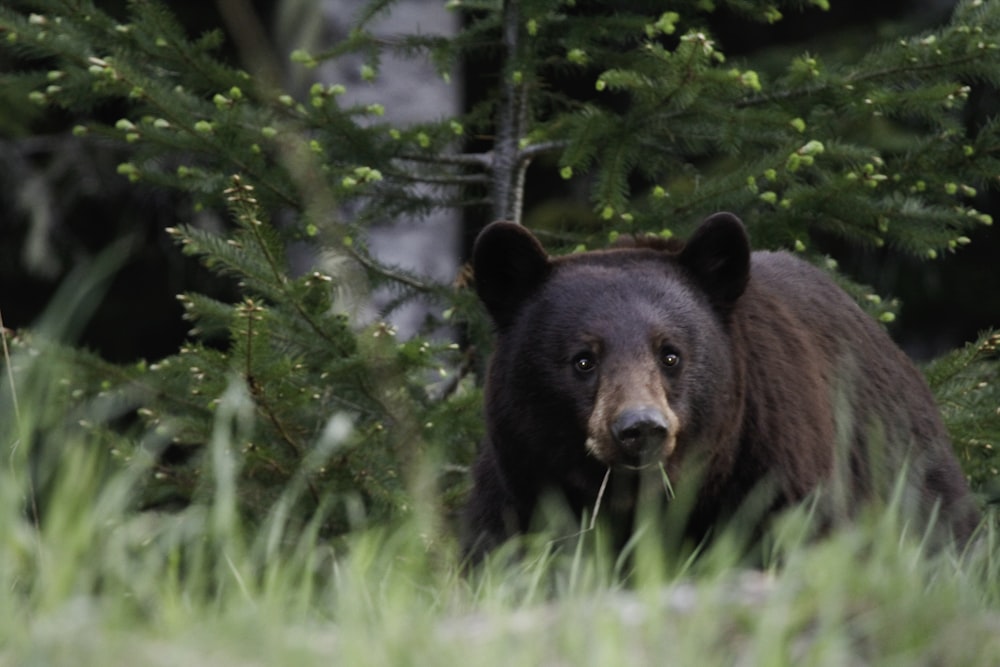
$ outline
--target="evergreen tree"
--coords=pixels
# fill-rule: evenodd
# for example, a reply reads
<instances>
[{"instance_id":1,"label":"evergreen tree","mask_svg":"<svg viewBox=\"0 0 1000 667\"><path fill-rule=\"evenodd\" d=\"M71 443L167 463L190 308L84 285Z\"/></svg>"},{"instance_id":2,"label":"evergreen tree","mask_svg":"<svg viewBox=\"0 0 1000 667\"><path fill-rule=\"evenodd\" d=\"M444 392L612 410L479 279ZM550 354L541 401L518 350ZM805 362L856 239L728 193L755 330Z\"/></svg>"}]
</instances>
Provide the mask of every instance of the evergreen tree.
<instances>
[{"instance_id":1,"label":"evergreen tree","mask_svg":"<svg viewBox=\"0 0 1000 667\"><path fill-rule=\"evenodd\" d=\"M456 39L412 35L376 40L368 26L392 2L371 2L348 39L320 55L298 50L288 55L301 68L352 53L366 54L365 76L378 77L379 55L390 49L432 59L444 72L461 59L501 54L498 81L486 99L462 116L402 128L383 122L381 105L346 106L341 84L317 81L303 100L291 96L264 72L246 72L223 63L218 33L189 40L167 6L150 0L130 2L128 22L119 22L86 0L17 0L0 8L0 45L20 66L0 79L0 96L79 119L70 132L83 141L116 143L128 155L116 172L133 184L182 192L192 208L226 211L231 225L221 231L183 223L168 230L183 250L237 283L241 298L232 304L193 292L180 297L192 326L190 340L174 356L124 368L24 333L16 341L27 373L31 349L68 362L67 381L53 388L53 406L90 396L88 408L116 419L84 419L120 458L153 457L144 503L188 502L212 491L210 468L227 460L238 466L243 511L257 517L291 500L302 517L322 509L332 533L368 520L381 521L413 509L413 489L429 468L448 506L463 490L463 471L481 431L476 373L488 344L487 329L463 278L444 286L379 262L367 250L364 231L375 222L417 216L430 209L490 203L493 217L521 220L526 168L533 160L565 179L586 182L593 213L546 231L567 248L601 244L621 233L675 234L723 208L740 212L758 247L787 247L835 270L835 263L817 252L812 239L830 234L858 244L894 246L927 260L962 248L972 230L993 221L976 207L977 196L1000 172L1000 130L995 119L970 128L962 115L973 87L1000 84L1000 6L978 0L960 4L947 24L926 33L893 39L852 60L807 52L775 62L730 62L707 26L720 8L750 21L779 22L783 10L823 11L827 2L678 1L668 13L656 2L610 3L585 8L560 0L507 0L502 3L451 3L467 22ZM995 336L988 335L929 369L961 456L979 489L996 478L1000 396ZM400 341L383 314L373 322L359 320L357 308L373 286L391 286L399 304L419 296L441 305L426 334ZM217 407L229 391L243 392L255 408L249 426L236 429L231 451L213 456L202 447L226 424ZM841 278L873 315L889 323L897 305ZM288 260L291 244L307 244L323 258L300 276ZM437 341L428 332L444 322L463 326L463 345ZM487 151L463 152L474 135L492 137ZM78 423L81 412L53 410L52 423ZM57 447L56 439L39 432L35 448ZM102 122L107 109L122 109L120 118Z\"/></svg>"}]
</instances>

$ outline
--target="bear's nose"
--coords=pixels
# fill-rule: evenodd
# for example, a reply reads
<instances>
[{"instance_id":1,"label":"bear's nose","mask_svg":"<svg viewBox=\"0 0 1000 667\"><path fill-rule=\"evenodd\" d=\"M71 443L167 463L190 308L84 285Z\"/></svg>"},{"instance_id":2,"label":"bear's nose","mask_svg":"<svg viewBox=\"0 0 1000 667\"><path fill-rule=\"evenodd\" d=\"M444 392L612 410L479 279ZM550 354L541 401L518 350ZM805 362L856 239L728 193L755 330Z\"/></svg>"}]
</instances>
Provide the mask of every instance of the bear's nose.
<instances>
[{"instance_id":1,"label":"bear's nose","mask_svg":"<svg viewBox=\"0 0 1000 667\"><path fill-rule=\"evenodd\" d=\"M659 452L668 433L668 424L665 417L658 409L651 407L642 407L623 411L614 423L611 429L613 437L624 453L630 458L647 459Z\"/></svg>"}]
</instances>

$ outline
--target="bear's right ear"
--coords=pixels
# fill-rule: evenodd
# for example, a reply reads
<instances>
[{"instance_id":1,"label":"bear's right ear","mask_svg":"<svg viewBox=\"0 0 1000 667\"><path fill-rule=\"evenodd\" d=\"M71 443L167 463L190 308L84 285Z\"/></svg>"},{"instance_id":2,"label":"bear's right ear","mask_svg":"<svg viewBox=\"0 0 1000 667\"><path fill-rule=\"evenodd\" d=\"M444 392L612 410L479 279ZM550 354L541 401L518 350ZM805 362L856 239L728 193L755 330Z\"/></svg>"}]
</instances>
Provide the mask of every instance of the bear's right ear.
<instances>
[{"instance_id":1,"label":"bear's right ear","mask_svg":"<svg viewBox=\"0 0 1000 667\"><path fill-rule=\"evenodd\" d=\"M743 222L736 215L721 211L706 218L691 236L678 256L678 260L704 289L715 304L724 308L731 307L743 293L749 281L751 248Z\"/></svg>"},{"instance_id":2,"label":"bear's right ear","mask_svg":"<svg viewBox=\"0 0 1000 667\"><path fill-rule=\"evenodd\" d=\"M474 277L477 294L498 327L505 328L512 323L519 307L529 295L546 280L551 269L549 257L537 239L521 225L503 221L492 223L482 230L475 243L472 259Z\"/></svg>"}]
</instances>

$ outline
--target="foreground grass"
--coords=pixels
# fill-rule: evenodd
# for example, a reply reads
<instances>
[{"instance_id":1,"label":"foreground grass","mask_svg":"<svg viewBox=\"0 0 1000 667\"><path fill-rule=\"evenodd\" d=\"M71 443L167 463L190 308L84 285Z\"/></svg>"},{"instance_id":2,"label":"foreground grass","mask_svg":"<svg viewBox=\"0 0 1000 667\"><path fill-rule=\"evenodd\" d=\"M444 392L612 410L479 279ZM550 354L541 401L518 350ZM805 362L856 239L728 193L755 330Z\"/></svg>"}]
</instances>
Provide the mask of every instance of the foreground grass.
<instances>
[{"instance_id":1,"label":"foreground grass","mask_svg":"<svg viewBox=\"0 0 1000 667\"><path fill-rule=\"evenodd\" d=\"M360 532L335 548L318 540L309 530L290 537L275 523L250 532L240 528L221 493L213 505L166 516L128 511L128 476L104 477L87 454L69 454L37 531L21 510L25 496L12 470L2 473L3 517L0 529L0 662L5 664L144 665L351 664L491 665L542 664L842 665L847 664L1000 665L1000 595L992 530L973 554L925 556L885 514L817 543L779 545L775 566L764 570L744 570L723 544L687 568L677 568L637 551L634 564L622 568L585 541L559 551L536 549L516 563L489 568L475 577L460 576L448 543L428 539L429 523L417 517L391 530Z\"/></svg>"},{"instance_id":2,"label":"foreground grass","mask_svg":"<svg viewBox=\"0 0 1000 667\"><path fill-rule=\"evenodd\" d=\"M23 606L8 598L2 624L4 664L216 664L407 664L462 665L561 664L834 665L857 664L996 665L1000 659L1000 615L977 576L946 562L929 563L907 549L861 554L862 537L857 534L804 550L776 574L728 573L624 591L612 586L585 586L545 601L518 600L519 574L476 590L455 578L415 573L384 550L390 541L357 539L359 551L379 550L375 558L352 554L336 564L329 585L313 594L291 585L276 591L240 585L237 581L209 598L175 583L150 584L162 573L143 572L147 608L141 614L126 590L77 592ZM92 575L102 564L80 562L74 568ZM67 563L51 563L52 568L70 567Z\"/></svg>"},{"instance_id":3,"label":"foreground grass","mask_svg":"<svg viewBox=\"0 0 1000 667\"><path fill-rule=\"evenodd\" d=\"M45 401L23 400L1 425L6 449L0 476L0 664L147 665L407 665L615 664L746 665L1000 665L1000 536L989 528L969 554L927 554L887 510L819 542L799 540L808 518L792 514L773 536L766 569L741 567L737 550L723 539L694 562L673 562L651 541L639 540L630 560L616 560L596 545L594 535L528 547L522 557L506 564L496 562L474 576L461 576L453 545L431 511L419 512L392 528L360 530L335 544L318 538L315 525L292 529L280 501L267 524L249 528L238 520L234 471L226 462L242 398L237 391L223 400L212 450L215 477L210 502L170 514L135 511L132 500L151 462L135 461L111 473L83 430L39 433Z\"/></svg>"}]
</instances>

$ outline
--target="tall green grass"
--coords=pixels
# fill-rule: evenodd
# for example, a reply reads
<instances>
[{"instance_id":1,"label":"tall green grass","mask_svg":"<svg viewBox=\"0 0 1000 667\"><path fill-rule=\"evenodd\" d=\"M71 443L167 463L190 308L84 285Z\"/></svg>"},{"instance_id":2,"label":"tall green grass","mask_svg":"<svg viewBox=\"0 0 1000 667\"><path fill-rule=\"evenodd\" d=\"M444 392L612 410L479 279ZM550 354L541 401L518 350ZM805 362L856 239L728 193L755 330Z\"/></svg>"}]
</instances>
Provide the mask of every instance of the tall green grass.
<instances>
[{"instance_id":1,"label":"tall green grass","mask_svg":"<svg viewBox=\"0 0 1000 667\"><path fill-rule=\"evenodd\" d=\"M1000 665L1000 587L998 534L986 524L980 541L966 553L925 553L889 508L817 542L806 541L808 510L790 513L773 533L764 569L742 567L739 548L722 538L696 559L672 558L658 549L654 536L638 537L625 559L604 550L596 530L560 540L546 535L526 543L517 558L497 558L478 573L463 575L453 539L429 498L397 526L361 527L344 540L322 540L318 521L303 525L287 511L300 491L293 483L262 525L245 525L238 513L234 443L253 418L250 399L236 380L219 405L211 449L209 501L173 512L138 511L135 502L159 443L149 434L148 455L118 462L100 447L89 419L114 417L113 406L67 404L59 389L64 369L48 359L23 357L6 363L0 425L5 450L0 472L0 663L29 665L200 664L361 665L662 664L699 665Z\"/></svg>"}]
</instances>

